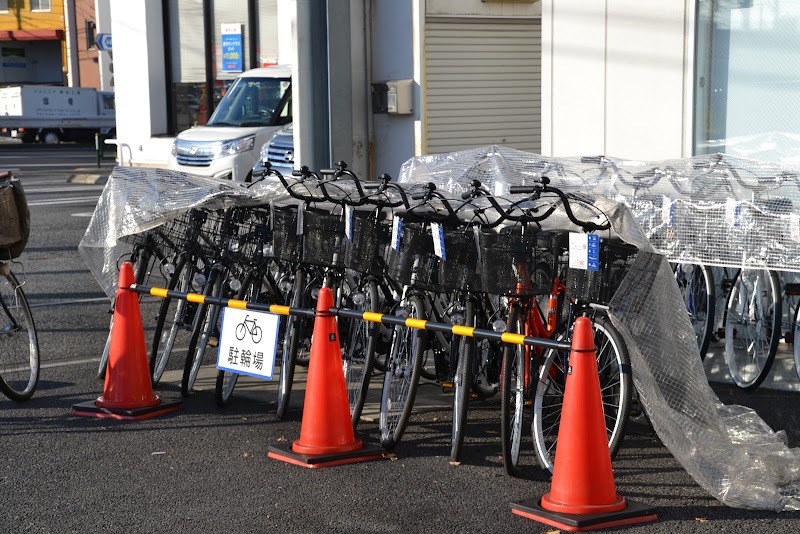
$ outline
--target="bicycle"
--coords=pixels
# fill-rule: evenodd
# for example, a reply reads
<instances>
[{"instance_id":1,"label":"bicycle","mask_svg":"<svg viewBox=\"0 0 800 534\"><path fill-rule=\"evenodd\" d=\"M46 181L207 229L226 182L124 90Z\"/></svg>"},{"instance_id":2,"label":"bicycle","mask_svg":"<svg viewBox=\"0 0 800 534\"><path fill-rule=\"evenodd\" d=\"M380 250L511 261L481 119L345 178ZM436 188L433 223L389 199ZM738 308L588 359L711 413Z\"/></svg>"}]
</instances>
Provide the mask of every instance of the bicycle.
<instances>
[{"instance_id":1,"label":"bicycle","mask_svg":"<svg viewBox=\"0 0 800 534\"><path fill-rule=\"evenodd\" d=\"M16 276L12 271L9 262L0 261L0 391L12 400L19 402L30 399L36 390L40 374L40 357L37 333L30 307L22 287L24 282L20 283Z\"/></svg>"}]
</instances>

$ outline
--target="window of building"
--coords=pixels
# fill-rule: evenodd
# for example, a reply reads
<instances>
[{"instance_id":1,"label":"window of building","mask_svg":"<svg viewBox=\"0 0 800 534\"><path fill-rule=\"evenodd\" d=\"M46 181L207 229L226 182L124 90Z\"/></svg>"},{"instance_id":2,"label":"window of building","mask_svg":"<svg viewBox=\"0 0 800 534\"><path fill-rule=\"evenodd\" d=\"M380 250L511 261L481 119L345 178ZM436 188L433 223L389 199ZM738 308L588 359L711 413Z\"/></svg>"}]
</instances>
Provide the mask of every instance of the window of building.
<instances>
[{"instance_id":1,"label":"window of building","mask_svg":"<svg viewBox=\"0 0 800 534\"><path fill-rule=\"evenodd\" d=\"M5 13L9 11L9 0L0 0L0 13Z\"/></svg>"},{"instance_id":2,"label":"window of building","mask_svg":"<svg viewBox=\"0 0 800 534\"><path fill-rule=\"evenodd\" d=\"M31 11L51 11L51 0L30 0L31 4Z\"/></svg>"},{"instance_id":3,"label":"window of building","mask_svg":"<svg viewBox=\"0 0 800 534\"><path fill-rule=\"evenodd\" d=\"M800 0L698 0L695 73L694 153L699 154L730 151L734 143L741 147L749 138L756 144L759 136L773 136L777 133L800 134L800 45Z\"/></svg>"},{"instance_id":4,"label":"window of building","mask_svg":"<svg viewBox=\"0 0 800 534\"><path fill-rule=\"evenodd\" d=\"M246 1L234 0L169 0L164 3L169 27L166 38L169 85L169 133L175 134L193 125L206 123L222 97L240 72L223 61L223 24L241 27L241 38L233 45L241 64L241 72L256 67L277 63L277 0ZM226 43L231 43L228 36Z\"/></svg>"},{"instance_id":5,"label":"window of building","mask_svg":"<svg viewBox=\"0 0 800 534\"><path fill-rule=\"evenodd\" d=\"M86 44L86 49L91 50L96 49L96 25L94 21L90 20L85 20Z\"/></svg>"}]
</instances>

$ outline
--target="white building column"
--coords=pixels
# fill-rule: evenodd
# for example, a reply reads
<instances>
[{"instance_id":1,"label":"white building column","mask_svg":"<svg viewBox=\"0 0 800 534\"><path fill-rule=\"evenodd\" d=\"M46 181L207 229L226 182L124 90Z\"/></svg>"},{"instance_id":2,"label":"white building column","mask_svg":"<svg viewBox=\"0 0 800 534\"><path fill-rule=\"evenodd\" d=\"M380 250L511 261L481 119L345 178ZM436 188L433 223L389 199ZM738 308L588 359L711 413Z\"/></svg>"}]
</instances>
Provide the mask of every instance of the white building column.
<instances>
[{"instance_id":1,"label":"white building column","mask_svg":"<svg viewBox=\"0 0 800 534\"><path fill-rule=\"evenodd\" d=\"M167 133L164 36L161 0L142 0L135 2L111 2L111 29L113 46L115 91L118 141L124 145L121 150L125 165L130 160L133 165L154 166L166 165L172 142L172 138L156 139L151 136Z\"/></svg>"}]
</instances>

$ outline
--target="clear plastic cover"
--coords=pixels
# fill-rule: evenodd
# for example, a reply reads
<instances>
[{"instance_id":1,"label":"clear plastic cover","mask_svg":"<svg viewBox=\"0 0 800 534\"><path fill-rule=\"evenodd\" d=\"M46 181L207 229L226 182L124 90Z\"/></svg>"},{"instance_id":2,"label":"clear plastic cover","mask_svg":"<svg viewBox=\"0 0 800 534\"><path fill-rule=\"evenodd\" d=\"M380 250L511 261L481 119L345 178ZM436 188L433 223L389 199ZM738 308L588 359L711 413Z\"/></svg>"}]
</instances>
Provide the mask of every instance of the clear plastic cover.
<instances>
[{"instance_id":1,"label":"clear plastic cover","mask_svg":"<svg viewBox=\"0 0 800 534\"><path fill-rule=\"evenodd\" d=\"M404 164L398 181L404 184L433 182L439 189L458 195L471 189L471 180L478 179L494 195L507 195L509 186L530 184L544 176L583 206L577 216L583 219L593 211L600 211L612 223L610 233L640 248L639 254L609 304L611 321L621 332L630 353L634 381L648 415L660 439L698 484L728 506L779 511L800 509L800 449L788 447L785 431L775 432L750 408L722 404L708 384L692 327L668 260L733 266L755 265L782 270L797 270L800 265L800 239L796 231L800 184L795 170L785 164L767 163L719 154L669 161L647 162L616 161L605 157L550 158L494 146L461 152L413 158ZM572 228L564 214L557 210L546 222L548 227Z\"/></svg>"}]
</instances>

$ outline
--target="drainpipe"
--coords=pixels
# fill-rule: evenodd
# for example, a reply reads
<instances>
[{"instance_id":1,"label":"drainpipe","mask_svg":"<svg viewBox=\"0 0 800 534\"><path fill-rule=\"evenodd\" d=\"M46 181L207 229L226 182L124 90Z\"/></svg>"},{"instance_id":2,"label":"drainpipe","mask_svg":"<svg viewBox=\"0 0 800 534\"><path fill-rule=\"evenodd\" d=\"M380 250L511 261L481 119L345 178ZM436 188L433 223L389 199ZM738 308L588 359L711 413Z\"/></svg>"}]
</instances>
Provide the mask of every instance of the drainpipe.
<instances>
[{"instance_id":1,"label":"drainpipe","mask_svg":"<svg viewBox=\"0 0 800 534\"><path fill-rule=\"evenodd\" d=\"M66 64L67 70L66 77L68 87L80 87L80 78L78 56L77 29L75 0L64 0L65 24L65 30Z\"/></svg>"}]
</instances>

